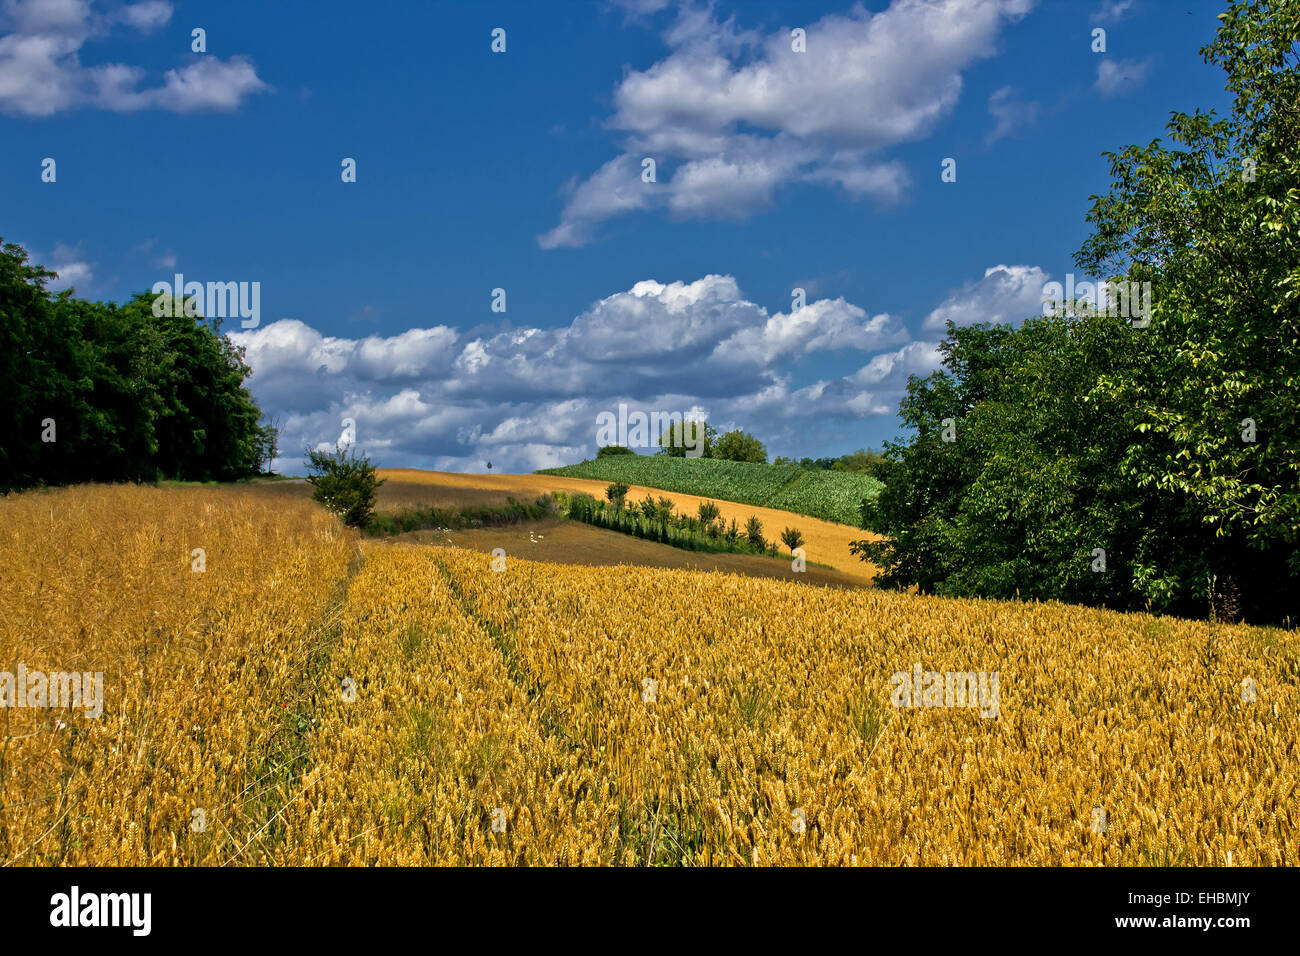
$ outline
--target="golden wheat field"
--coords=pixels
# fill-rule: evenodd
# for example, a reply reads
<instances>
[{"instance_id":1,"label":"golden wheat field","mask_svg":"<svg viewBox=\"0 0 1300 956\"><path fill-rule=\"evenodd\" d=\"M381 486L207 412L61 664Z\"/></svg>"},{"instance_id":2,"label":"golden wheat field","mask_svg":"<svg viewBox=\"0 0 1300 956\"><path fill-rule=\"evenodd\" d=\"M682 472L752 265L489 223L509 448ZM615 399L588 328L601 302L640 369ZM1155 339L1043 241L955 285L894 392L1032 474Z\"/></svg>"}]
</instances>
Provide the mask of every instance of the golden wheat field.
<instances>
[{"instance_id":1,"label":"golden wheat field","mask_svg":"<svg viewBox=\"0 0 1300 956\"><path fill-rule=\"evenodd\" d=\"M65 708L7 707L0 711L0 856L3 865L672 864L693 865L1300 864L1300 641L1294 632L1127 615L1061 605L949 600L881 591L833 589L695 571L546 564L508 553L503 571L469 550L360 539L308 501L274 500L228 489L83 487L0 498L0 670L103 671L103 716ZM894 707L890 677L919 665L928 671L991 672L999 677L996 717L969 707Z\"/></svg>"}]
</instances>

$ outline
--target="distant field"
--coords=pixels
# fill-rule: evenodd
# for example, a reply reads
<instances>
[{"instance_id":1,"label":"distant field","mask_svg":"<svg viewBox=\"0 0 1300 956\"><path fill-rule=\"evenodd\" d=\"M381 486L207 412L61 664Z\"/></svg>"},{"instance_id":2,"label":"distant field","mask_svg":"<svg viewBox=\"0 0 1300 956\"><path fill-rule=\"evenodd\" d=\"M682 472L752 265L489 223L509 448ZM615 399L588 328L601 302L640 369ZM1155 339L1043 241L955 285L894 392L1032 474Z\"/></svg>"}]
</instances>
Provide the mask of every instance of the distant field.
<instances>
[{"instance_id":1,"label":"distant field","mask_svg":"<svg viewBox=\"0 0 1300 956\"><path fill-rule=\"evenodd\" d=\"M388 482L379 489L379 509L386 510L418 506L450 507L461 501L468 505L503 503L510 497L525 500L554 491L581 491L603 498L607 480L561 476L547 473L523 475L450 473L407 469L379 469ZM850 542L875 536L854 526L772 508L739 503L712 495L724 521L734 520L742 527L750 516L758 517L768 538L776 537L785 526L792 526L804 533L806 558L831 567L861 583L871 583L877 570L850 553ZM628 502L639 502L648 495L671 498L677 509L693 515L705 496L632 484Z\"/></svg>"},{"instance_id":2,"label":"distant field","mask_svg":"<svg viewBox=\"0 0 1300 956\"><path fill-rule=\"evenodd\" d=\"M622 565L736 573L751 577L783 580L804 584L864 587L870 583L866 577L809 564L804 572L793 572L789 558L774 558L747 554L694 552L573 521L550 519L517 526L452 530L424 530L400 534L388 539L393 545L422 544L454 547L487 553L499 547L509 555L544 562L593 567L610 567Z\"/></svg>"},{"instance_id":3,"label":"distant field","mask_svg":"<svg viewBox=\"0 0 1300 956\"><path fill-rule=\"evenodd\" d=\"M602 498L608 480L571 477L543 473L523 475L454 473L407 469L380 469L379 473L386 481L378 490L377 510L390 513L413 508L460 508L503 505L510 499L527 500L556 491L583 491ZM807 560L832 567L859 585L873 581L876 569L850 553L851 541L875 536L852 525L828 521L787 510L784 504L768 507L739 503L717 496L708 497L718 505L723 519L743 526L749 516L757 516L769 538L775 538L785 526L794 526L804 534ZM310 501L311 487L304 481L285 481L222 486L256 498L290 502ZM628 501L639 501L650 495L672 498L677 508L693 515L705 496L659 489L633 484ZM581 563L570 556L561 560Z\"/></svg>"},{"instance_id":4,"label":"distant field","mask_svg":"<svg viewBox=\"0 0 1300 956\"><path fill-rule=\"evenodd\" d=\"M878 495L882 485L877 479L855 473L802 468L796 465L768 465L707 459L689 459L664 456L623 455L590 460L574 465L542 470L539 474L614 481L787 511L857 527L860 523L859 505L863 498Z\"/></svg>"},{"instance_id":5,"label":"distant field","mask_svg":"<svg viewBox=\"0 0 1300 956\"><path fill-rule=\"evenodd\" d=\"M378 490L377 511L392 512L416 508L442 508L453 509L504 505L511 498L530 497L545 491L533 491L500 483L501 476L482 476L463 474L446 474L448 481L413 480L411 476L440 475L445 473L381 469L379 474L387 480ZM258 497L286 501L311 500L312 488L303 478L273 482L223 485Z\"/></svg>"}]
</instances>

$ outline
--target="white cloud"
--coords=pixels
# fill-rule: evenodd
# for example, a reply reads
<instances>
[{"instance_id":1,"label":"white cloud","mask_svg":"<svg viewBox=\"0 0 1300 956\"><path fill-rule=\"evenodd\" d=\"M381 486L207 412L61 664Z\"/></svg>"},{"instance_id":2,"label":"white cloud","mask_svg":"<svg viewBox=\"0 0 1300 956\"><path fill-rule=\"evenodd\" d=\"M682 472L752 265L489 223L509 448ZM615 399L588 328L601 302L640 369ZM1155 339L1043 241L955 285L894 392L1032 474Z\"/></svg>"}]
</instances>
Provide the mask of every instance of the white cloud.
<instances>
[{"instance_id":1,"label":"white cloud","mask_svg":"<svg viewBox=\"0 0 1300 956\"><path fill-rule=\"evenodd\" d=\"M1111 59L1107 56L1098 65L1095 87L1100 94L1106 97L1130 93L1144 81L1149 69L1149 63L1145 61Z\"/></svg>"},{"instance_id":2,"label":"white cloud","mask_svg":"<svg viewBox=\"0 0 1300 956\"><path fill-rule=\"evenodd\" d=\"M1089 16L1092 23L1104 23L1117 22L1126 16L1135 6L1135 0L1104 0L1099 7Z\"/></svg>"},{"instance_id":3,"label":"white cloud","mask_svg":"<svg viewBox=\"0 0 1300 956\"><path fill-rule=\"evenodd\" d=\"M668 195L668 206L674 214L684 217L715 217L742 219L754 208L769 202L774 188L790 176L797 164L779 156L726 158L714 156L684 163L673 177Z\"/></svg>"},{"instance_id":4,"label":"white cloud","mask_svg":"<svg viewBox=\"0 0 1300 956\"><path fill-rule=\"evenodd\" d=\"M58 36L28 36L15 33L0 37L0 111L36 116L50 115L71 105L80 94L80 85L72 71L65 69L58 64L74 54L79 44Z\"/></svg>"},{"instance_id":5,"label":"white cloud","mask_svg":"<svg viewBox=\"0 0 1300 956\"><path fill-rule=\"evenodd\" d=\"M721 362L737 361L766 366L782 359L819 351L841 350L874 351L906 340L909 336L896 319L884 313L871 317L861 308L840 298L833 300L820 300L787 314L774 314L761 326L744 328L718 344L713 356Z\"/></svg>"},{"instance_id":6,"label":"white cloud","mask_svg":"<svg viewBox=\"0 0 1300 956\"><path fill-rule=\"evenodd\" d=\"M792 52L789 26L763 36L714 19L712 7L685 6L664 36L672 51L664 60L625 76L614 93L615 112L607 124L623 134L622 153L573 188L558 225L538 239L543 248L585 245L602 221L630 211L662 207L679 216L741 218L770 201L776 188L788 183L809 182L841 186L850 198L896 202L908 182L903 168L876 155L886 148L927 135L956 104L962 88L962 70L991 55L1003 24L1026 13L1034 0L895 0L886 10L873 14L860 6L801 26L806 30L806 53ZM640 182L640 159L656 158L660 182L647 186Z\"/></svg>"},{"instance_id":7,"label":"white cloud","mask_svg":"<svg viewBox=\"0 0 1300 956\"><path fill-rule=\"evenodd\" d=\"M843 299L818 299L791 313L772 313L744 297L733 276L710 275L689 282L645 280L596 302L566 326L550 329L527 328L471 337L445 325L357 339L327 336L300 320L284 319L254 330L230 333L253 371L248 385L282 430L280 470L300 471L299 451L335 440L343 417L356 420L357 447L374 455L378 463L479 471L490 458L496 470L528 470L576 460L594 453L598 414L624 402L646 411L707 411L713 421L741 423L770 442L794 444L812 427L894 412L910 371L921 367L931 347L912 344L898 322L887 314L873 315ZM860 352L868 364L847 378L795 387L782 365L811 353Z\"/></svg>"},{"instance_id":8,"label":"white cloud","mask_svg":"<svg viewBox=\"0 0 1300 956\"><path fill-rule=\"evenodd\" d=\"M673 0L609 0L613 6L623 8L631 17L642 17L651 15L666 9L672 5Z\"/></svg>"},{"instance_id":9,"label":"white cloud","mask_svg":"<svg viewBox=\"0 0 1300 956\"><path fill-rule=\"evenodd\" d=\"M832 183L839 186L853 199L871 198L882 204L891 204L899 201L911 180L904 166L896 161L881 163L868 162L859 154L849 152L834 154L817 168L810 171L805 177L810 182Z\"/></svg>"},{"instance_id":10,"label":"white cloud","mask_svg":"<svg viewBox=\"0 0 1300 956\"><path fill-rule=\"evenodd\" d=\"M358 342L352 357L352 364L359 378L376 381L417 377L447 368L446 354L455 344L457 337L454 331L444 326L430 329L412 329L392 337L371 336Z\"/></svg>"},{"instance_id":11,"label":"white cloud","mask_svg":"<svg viewBox=\"0 0 1300 956\"><path fill-rule=\"evenodd\" d=\"M878 386L898 379L900 375L927 374L940 366L941 358L936 341L918 341L908 343L896 351L875 356L870 362L846 380L856 385Z\"/></svg>"},{"instance_id":12,"label":"white cloud","mask_svg":"<svg viewBox=\"0 0 1300 956\"><path fill-rule=\"evenodd\" d=\"M989 113L996 121L994 129L986 137L985 144L990 145L997 140L1015 133L1033 124L1037 119L1039 108L1037 103L1018 100L1011 86L1004 86L991 94L988 106Z\"/></svg>"},{"instance_id":13,"label":"white cloud","mask_svg":"<svg viewBox=\"0 0 1300 956\"><path fill-rule=\"evenodd\" d=\"M251 94L267 90L267 85L257 76L255 66L244 57L235 56L225 61L206 57L179 70L168 70L164 76L164 85L149 95L153 105L163 109L178 112L191 112L207 110L230 111L237 109L244 98Z\"/></svg>"},{"instance_id":14,"label":"white cloud","mask_svg":"<svg viewBox=\"0 0 1300 956\"><path fill-rule=\"evenodd\" d=\"M159 245L158 237L152 237L132 247L131 252L151 257L152 264L156 267L170 270L174 270L178 259L174 252L170 250L155 255Z\"/></svg>"},{"instance_id":15,"label":"white cloud","mask_svg":"<svg viewBox=\"0 0 1300 956\"><path fill-rule=\"evenodd\" d=\"M0 101L0 113L41 118L74 108L96 107L116 111L155 109L183 112L236 110L247 96L269 89L248 60L238 56L225 60L210 55L180 68L165 72L161 86L145 87L146 71L140 67L117 62L85 67L79 56L89 41L101 38L120 25L148 33L171 20L171 4L155 0L121 6L107 14L98 12L91 0L4 0L0 13Z\"/></svg>"},{"instance_id":16,"label":"white cloud","mask_svg":"<svg viewBox=\"0 0 1300 956\"><path fill-rule=\"evenodd\" d=\"M145 0L142 2L126 5L120 10L119 15L123 22L142 32L149 33L170 21L173 11L170 3L165 0Z\"/></svg>"},{"instance_id":17,"label":"white cloud","mask_svg":"<svg viewBox=\"0 0 1300 956\"><path fill-rule=\"evenodd\" d=\"M928 331L943 331L948 320L959 326L983 322L1014 324L1041 313L1043 302L1042 287L1051 277L1039 267L1020 265L1012 266L998 265L986 269L984 277L953 292L927 316L923 328Z\"/></svg>"},{"instance_id":18,"label":"white cloud","mask_svg":"<svg viewBox=\"0 0 1300 956\"><path fill-rule=\"evenodd\" d=\"M590 226L618 214L648 207L650 201L649 186L641 181L641 160L628 155L622 155L606 163L588 179L579 184L575 180L565 187L569 196L563 221L553 229L538 239L542 249L585 244Z\"/></svg>"},{"instance_id":19,"label":"white cloud","mask_svg":"<svg viewBox=\"0 0 1300 956\"><path fill-rule=\"evenodd\" d=\"M77 34L86 31L91 17L91 6L88 0L6 0L1 10L15 32L26 34L56 35L63 34Z\"/></svg>"},{"instance_id":20,"label":"white cloud","mask_svg":"<svg viewBox=\"0 0 1300 956\"><path fill-rule=\"evenodd\" d=\"M54 250L48 257L40 257L49 263L48 268L58 274L58 278L49 281L47 287L54 291L60 291L74 287L80 293L84 294L88 285L94 279L94 267L85 260L80 245L70 246L56 242Z\"/></svg>"}]
</instances>

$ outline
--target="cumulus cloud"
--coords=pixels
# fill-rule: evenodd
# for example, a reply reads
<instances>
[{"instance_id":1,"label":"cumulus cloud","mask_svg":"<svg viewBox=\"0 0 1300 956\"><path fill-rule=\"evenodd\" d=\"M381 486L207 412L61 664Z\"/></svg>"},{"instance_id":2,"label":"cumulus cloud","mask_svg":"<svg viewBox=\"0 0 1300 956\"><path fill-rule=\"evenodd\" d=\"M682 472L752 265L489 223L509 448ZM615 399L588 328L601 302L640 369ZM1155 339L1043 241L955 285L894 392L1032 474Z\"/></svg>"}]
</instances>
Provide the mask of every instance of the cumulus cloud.
<instances>
[{"instance_id":1,"label":"cumulus cloud","mask_svg":"<svg viewBox=\"0 0 1300 956\"><path fill-rule=\"evenodd\" d=\"M742 362L759 365L770 365L780 360L820 351L842 350L873 351L907 340L908 334L896 319L885 312L869 318L865 311L841 298L818 300L792 312L772 315L760 326L744 328L717 345L714 356L720 362Z\"/></svg>"},{"instance_id":2,"label":"cumulus cloud","mask_svg":"<svg viewBox=\"0 0 1300 956\"><path fill-rule=\"evenodd\" d=\"M986 269L984 277L950 293L944 301L927 316L923 328L928 331L942 331L949 320L959 327L982 322L1014 324L1041 312L1043 303L1042 287L1051 277L1037 266L1014 265L998 265Z\"/></svg>"},{"instance_id":3,"label":"cumulus cloud","mask_svg":"<svg viewBox=\"0 0 1300 956\"><path fill-rule=\"evenodd\" d=\"M281 428L282 470L300 470L300 449L333 442L345 417L356 420L357 445L385 465L407 465L454 470L481 470L488 459L499 469L525 471L587 457L595 451L597 416L622 404L648 412L701 412L720 425L735 423L762 430L766 441L794 443L812 426L894 412L910 372L927 369L934 345L911 342L894 316L870 313L843 299L818 299L787 313L772 313L744 297L733 276L709 275L690 282L646 280L601 299L564 326L551 329L527 328L474 335L443 325L386 336L347 338L325 335L305 322L287 318L253 330L230 333L253 371L248 386ZM784 364L807 354L830 351L862 353L865 365L847 378L795 386Z\"/></svg>"},{"instance_id":4,"label":"cumulus cloud","mask_svg":"<svg viewBox=\"0 0 1300 956\"><path fill-rule=\"evenodd\" d=\"M846 378L846 382L862 386L876 386L896 380L900 371L908 374L926 374L938 368L941 360L937 341L917 341L910 342L897 350L876 356L857 372Z\"/></svg>"},{"instance_id":5,"label":"cumulus cloud","mask_svg":"<svg viewBox=\"0 0 1300 956\"><path fill-rule=\"evenodd\" d=\"M85 66L80 57L87 44L123 27L148 34L169 22L173 10L166 0L146 0L103 12L90 0L3 0L0 16L0 113L40 118L75 108L98 108L121 112L154 109L182 112L236 110L247 96L269 89L248 59L237 56L225 60L209 55L165 73L160 84L148 85L145 69L122 62Z\"/></svg>"},{"instance_id":6,"label":"cumulus cloud","mask_svg":"<svg viewBox=\"0 0 1300 956\"><path fill-rule=\"evenodd\" d=\"M678 217L742 218L769 202L778 187L798 181L837 186L850 198L897 202L909 182L902 166L879 155L886 148L925 136L954 108L962 89L962 70L991 55L1004 23L1026 14L1034 0L896 0L885 10L874 14L861 7L763 35L738 28L734 19L718 22L711 6L683 6L664 36L671 54L644 70L629 72L616 88L610 126L622 135L622 152L585 180L569 184L560 224L537 239L544 248L582 245L594 239L599 224L615 216L649 208L665 209ZM642 158L656 159L658 183L641 183ZM806 30L806 52L792 51L792 27Z\"/></svg>"},{"instance_id":7,"label":"cumulus cloud","mask_svg":"<svg viewBox=\"0 0 1300 956\"><path fill-rule=\"evenodd\" d=\"M1108 97L1130 93L1144 81L1150 67L1146 61L1126 60L1103 58L1098 65L1095 89L1103 96Z\"/></svg>"}]
</instances>

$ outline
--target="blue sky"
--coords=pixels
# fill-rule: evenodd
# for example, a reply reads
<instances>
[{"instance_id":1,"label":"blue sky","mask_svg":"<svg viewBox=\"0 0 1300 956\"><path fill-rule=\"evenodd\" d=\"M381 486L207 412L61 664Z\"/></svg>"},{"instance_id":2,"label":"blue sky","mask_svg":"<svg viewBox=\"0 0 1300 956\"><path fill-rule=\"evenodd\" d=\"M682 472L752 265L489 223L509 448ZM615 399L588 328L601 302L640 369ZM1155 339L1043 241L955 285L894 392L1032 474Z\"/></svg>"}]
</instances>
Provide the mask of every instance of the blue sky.
<instances>
[{"instance_id":1,"label":"blue sky","mask_svg":"<svg viewBox=\"0 0 1300 956\"><path fill-rule=\"evenodd\" d=\"M719 427L742 426L764 440L773 456L837 454L893 437L906 376L934 368L943 319L1017 321L1040 308L1042 284L1072 271L1071 256L1086 236L1088 196L1107 189L1105 151L1162 136L1170 110L1227 109L1221 75L1199 59L1222 5L1201 0L952 0L858 4L797 2L328 3L0 0L0 237L21 243L86 298L121 300L182 272L187 280L261 283L259 327L226 322L254 370L248 385L282 429L282 471L301 470L301 449L336 440L345 418L354 419L357 442L379 465L524 471L591 456L602 410L702 411ZM343 158L357 160L357 182L342 182ZM943 159L956 159L957 182L941 182ZM206 53L191 52L193 28L206 30ZM56 182L41 181L44 158L56 160ZM656 160L656 182L641 181L644 158ZM505 53L492 52L492 29L505 29ZM1092 52L1092 30L1105 29L1106 52ZM792 29L805 30L805 51L792 51ZM496 288L505 290L505 313L491 311Z\"/></svg>"}]
</instances>

